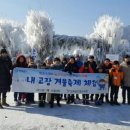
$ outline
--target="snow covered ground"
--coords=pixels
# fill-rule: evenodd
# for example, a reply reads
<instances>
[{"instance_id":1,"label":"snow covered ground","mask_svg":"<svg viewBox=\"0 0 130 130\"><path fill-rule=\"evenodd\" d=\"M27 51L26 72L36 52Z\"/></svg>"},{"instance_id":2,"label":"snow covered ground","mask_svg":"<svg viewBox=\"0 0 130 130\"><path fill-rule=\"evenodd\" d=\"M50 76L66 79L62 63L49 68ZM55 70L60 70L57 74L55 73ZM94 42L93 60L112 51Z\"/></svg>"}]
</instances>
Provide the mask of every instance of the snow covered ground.
<instances>
[{"instance_id":1,"label":"snow covered ground","mask_svg":"<svg viewBox=\"0 0 130 130\"><path fill-rule=\"evenodd\" d=\"M13 93L9 93L7 99L8 103L12 106L6 108L2 110L0 108L0 130L130 130L130 105L112 106L108 105L110 104L105 104L101 106L96 106L93 104L86 106L72 104L74 105L66 105L63 101L62 103L62 107L60 108L59 109L56 105L53 109L49 107L48 103L45 108L38 108L37 104L26 106L15 107L14 105L13 98ZM35 94L37 100L37 93L36 95ZM121 103L121 98L119 100Z\"/></svg>"}]
</instances>

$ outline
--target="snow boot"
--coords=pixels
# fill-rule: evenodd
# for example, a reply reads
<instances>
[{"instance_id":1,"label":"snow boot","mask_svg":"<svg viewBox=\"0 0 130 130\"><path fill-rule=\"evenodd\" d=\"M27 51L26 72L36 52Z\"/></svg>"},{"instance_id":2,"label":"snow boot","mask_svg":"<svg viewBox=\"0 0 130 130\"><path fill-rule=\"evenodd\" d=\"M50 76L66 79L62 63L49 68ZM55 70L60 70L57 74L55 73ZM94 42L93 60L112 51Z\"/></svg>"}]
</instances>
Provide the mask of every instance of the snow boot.
<instances>
[{"instance_id":1,"label":"snow boot","mask_svg":"<svg viewBox=\"0 0 130 130\"><path fill-rule=\"evenodd\" d=\"M7 106L8 107L10 105L6 103L6 98L2 98L2 104L3 106Z\"/></svg>"},{"instance_id":2,"label":"snow boot","mask_svg":"<svg viewBox=\"0 0 130 130\"><path fill-rule=\"evenodd\" d=\"M53 108L54 106L54 104L52 103L50 103L50 108Z\"/></svg>"},{"instance_id":3,"label":"snow boot","mask_svg":"<svg viewBox=\"0 0 130 130\"><path fill-rule=\"evenodd\" d=\"M60 107L61 107L61 106L60 102L57 102L57 106Z\"/></svg>"},{"instance_id":4,"label":"snow boot","mask_svg":"<svg viewBox=\"0 0 130 130\"><path fill-rule=\"evenodd\" d=\"M39 101L38 106L41 107L45 107L45 101Z\"/></svg>"}]
</instances>

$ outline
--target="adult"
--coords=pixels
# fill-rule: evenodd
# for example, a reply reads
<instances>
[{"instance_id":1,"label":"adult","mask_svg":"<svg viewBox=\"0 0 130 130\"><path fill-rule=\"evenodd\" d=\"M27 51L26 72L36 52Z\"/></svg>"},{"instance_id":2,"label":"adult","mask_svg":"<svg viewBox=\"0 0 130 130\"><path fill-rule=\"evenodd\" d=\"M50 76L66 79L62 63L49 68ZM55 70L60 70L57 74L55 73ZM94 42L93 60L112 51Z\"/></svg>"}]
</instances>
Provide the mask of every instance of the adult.
<instances>
[{"instance_id":1,"label":"adult","mask_svg":"<svg viewBox=\"0 0 130 130\"><path fill-rule=\"evenodd\" d=\"M6 50L7 49L2 49L0 53L0 108L3 108L3 106L8 106L10 105L6 103L6 94L9 90L10 92L10 86L12 82L12 78L10 72L10 71L12 68L12 63L10 58ZM2 95L2 99L1 97Z\"/></svg>"},{"instance_id":2,"label":"adult","mask_svg":"<svg viewBox=\"0 0 130 130\"><path fill-rule=\"evenodd\" d=\"M127 98L129 106L130 104L130 56L129 55L125 55L124 57L124 61L120 64L121 68L122 72L123 70L124 76L122 86L122 95L123 99L122 103L125 104L126 102L126 91L127 93Z\"/></svg>"}]
</instances>

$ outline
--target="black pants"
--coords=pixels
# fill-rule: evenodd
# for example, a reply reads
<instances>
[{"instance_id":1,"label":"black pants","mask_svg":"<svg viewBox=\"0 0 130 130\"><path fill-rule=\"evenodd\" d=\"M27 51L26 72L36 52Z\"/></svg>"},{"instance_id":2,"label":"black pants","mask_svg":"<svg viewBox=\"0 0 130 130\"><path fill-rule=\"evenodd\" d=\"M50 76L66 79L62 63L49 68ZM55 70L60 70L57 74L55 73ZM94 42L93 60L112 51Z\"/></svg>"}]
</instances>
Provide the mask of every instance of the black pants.
<instances>
[{"instance_id":1,"label":"black pants","mask_svg":"<svg viewBox=\"0 0 130 130\"><path fill-rule=\"evenodd\" d=\"M123 102L126 102L126 91L127 93L127 98L129 105L130 103L130 87L123 86L122 91Z\"/></svg>"},{"instance_id":2,"label":"black pants","mask_svg":"<svg viewBox=\"0 0 130 130\"><path fill-rule=\"evenodd\" d=\"M34 93L27 93L26 96L26 101L29 102L34 102Z\"/></svg>"},{"instance_id":3,"label":"black pants","mask_svg":"<svg viewBox=\"0 0 130 130\"><path fill-rule=\"evenodd\" d=\"M46 93L39 93L38 97L39 101L45 101L46 99Z\"/></svg>"},{"instance_id":4,"label":"black pants","mask_svg":"<svg viewBox=\"0 0 130 130\"><path fill-rule=\"evenodd\" d=\"M89 94L83 94L82 96L83 100L89 100Z\"/></svg>"},{"instance_id":5,"label":"black pants","mask_svg":"<svg viewBox=\"0 0 130 130\"><path fill-rule=\"evenodd\" d=\"M57 101L57 105L58 104L60 103L61 95L62 94L51 94L51 97L50 104L53 104L54 102L55 97Z\"/></svg>"},{"instance_id":6,"label":"black pants","mask_svg":"<svg viewBox=\"0 0 130 130\"><path fill-rule=\"evenodd\" d=\"M115 101L113 102L117 102L119 89L119 86L113 86L115 85L111 86L111 92L110 94L111 102Z\"/></svg>"},{"instance_id":7,"label":"black pants","mask_svg":"<svg viewBox=\"0 0 130 130\"><path fill-rule=\"evenodd\" d=\"M74 94L68 94L67 102L69 103L73 103L74 101Z\"/></svg>"},{"instance_id":8,"label":"black pants","mask_svg":"<svg viewBox=\"0 0 130 130\"><path fill-rule=\"evenodd\" d=\"M19 99L19 102L22 98L22 93L18 92L14 92L14 101L18 101Z\"/></svg>"},{"instance_id":9,"label":"black pants","mask_svg":"<svg viewBox=\"0 0 130 130\"><path fill-rule=\"evenodd\" d=\"M95 94L95 101L99 100L103 101L104 95L105 94Z\"/></svg>"},{"instance_id":10,"label":"black pants","mask_svg":"<svg viewBox=\"0 0 130 130\"><path fill-rule=\"evenodd\" d=\"M6 99L6 92L0 92L0 100L2 95L3 100L5 97Z\"/></svg>"}]
</instances>

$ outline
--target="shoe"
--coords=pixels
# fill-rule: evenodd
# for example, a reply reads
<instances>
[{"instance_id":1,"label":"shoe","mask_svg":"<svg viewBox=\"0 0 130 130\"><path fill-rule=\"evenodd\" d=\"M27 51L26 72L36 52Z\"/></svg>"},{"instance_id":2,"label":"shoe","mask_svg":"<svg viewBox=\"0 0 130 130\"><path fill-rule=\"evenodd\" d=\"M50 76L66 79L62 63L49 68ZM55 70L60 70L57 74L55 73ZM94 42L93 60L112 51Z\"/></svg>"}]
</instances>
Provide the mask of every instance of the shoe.
<instances>
[{"instance_id":1,"label":"shoe","mask_svg":"<svg viewBox=\"0 0 130 130\"><path fill-rule=\"evenodd\" d=\"M21 105L21 101L15 101L15 106L20 106Z\"/></svg>"},{"instance_id":2,"label":"shoe","mask_svg":"<svg viewBox=\"0 0 130 130\"><path fill-rule=\"evenodd\" d=\"M122 104L126 104L126 102L124 101L122 101Z\"/></svg>"},{"instance_id":3,"label":"shoe","mask_svg":"<svg viewBox=\"0 0 130 130\"><path fill-rule=\"evenodd\" d=\"M100 106L98 105L102 105L102 101L101 100L97 100L96 102L95 100L95 105Z\"/></svg>"},{"instance_id":4,"label":"shoe","mask_svg":"<svg viewBox=\"0 0 130 130\"><path fill-rule=\"evenodd\" d=\"M2 100L2 104L1 105L8 107L10 105L6 103L6 98L3 98Z\"/></svg>"},{"instance_id":5,"label":"shoe","mask_svg":"<svg viewBox=\"0 0 130 130\"><path fill-rule=\"evenodd\" d=\"M112 103L107 99L106 99L106 103Z\"/></svg>"},{"instance_id":6,"label":"shoe","mask_svg":"<svg viewBox=\"0 0 130 130\"><path fill-rule=\"evenodd\" d=\"M53 108L54 106L54 104L52 102L50 105L50 108Z\"/></svg>"},{"instance_id":7,"label":"shoe","mask_svg":"<svg viewBox=\"0 0 130 130\"><path fill-rule=\"evenodd\" d=\"M92 102L94 101L92 96L90 99Z\"/></svg>"},{"instance_id":8,"label":"shoe","mask_svg":"<svg viewBox=\"0 0 130 130\"><path fill-rule=\"evenodd\" d=\"M59 103L56 104L58 105L56 106L61 107L61 104Z\"/></svg>"},{"instance_id":9,"label":"shoe","mask_svg":"<svg viewBox=\"0 0 130 130\"><path fill-rule=\"evenodd\" d=\"M85 103L85 105L89 105L90 104L88 100L86 100Z\"/></svg>"},{"instance_id":10,"label":"shoe","mask_svg":"<svg viewBox=\"0 0 130 130\"><path fill-rule=\"evenodd\" d=\"M85 105L85 100L83 98L83 105Z\"/></svg>"},{"instance_id":11,"label":"shoe","mask_svg":"<svg viewBox=\"0 0 130 130\"><path fill-rule=\"evenodd\" d=\"M117 102L114 102L115 105L121 105Z\"/></svg>"},{"instance_id":12,"label":"shoe","mask_svg":"<svg viewBox=\"0 0 130 130\"><path fill-rule=\"evenodd\" d=\"M45 107L45 102L41 101L40 100L38 106L41 107Z\"/></svg>"},{"instance_id":13,"label":"shoe","mask_svg":"<svg viewBox=\"0 0 130 130\"><path fill-rule=\"evenodd\" d=\"M114 103L113 100L112 102L111 100L110 105L112 105L113 107Z\"/></svg>"}]
</instances>

